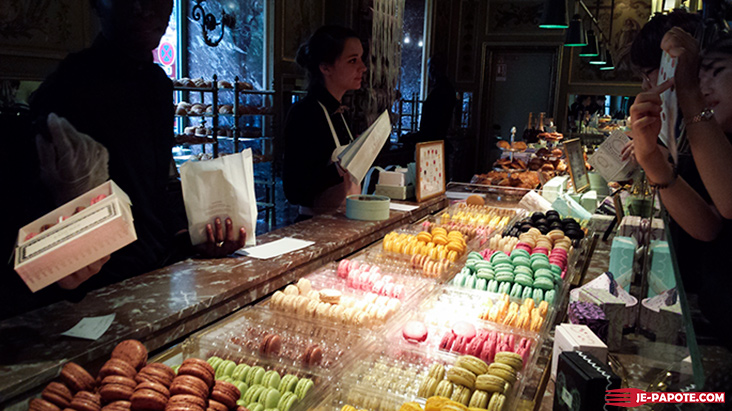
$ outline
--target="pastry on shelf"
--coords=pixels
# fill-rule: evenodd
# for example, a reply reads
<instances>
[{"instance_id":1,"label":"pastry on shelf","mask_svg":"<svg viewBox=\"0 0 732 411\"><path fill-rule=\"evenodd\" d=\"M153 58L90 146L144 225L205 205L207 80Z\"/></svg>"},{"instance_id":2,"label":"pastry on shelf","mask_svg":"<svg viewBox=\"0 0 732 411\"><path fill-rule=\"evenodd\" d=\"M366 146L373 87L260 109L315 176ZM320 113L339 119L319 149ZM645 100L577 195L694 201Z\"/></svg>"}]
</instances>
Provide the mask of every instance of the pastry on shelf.
<instances>
[{"instance_id":1,"label":"pastry on shelf","mask_svg":"<svg viewBox=\"0 0 732 411\"><path fill-rule=\"evenodd\" d=\"M499 168L505 170L524 170L527 168L527 164L522 160L515 158L512 160L508 158L502 158L497 160L494 164L494 168Z\"/></svg>"},{"instance_id":2,"label":"pastry on shelf","mask_svg":"<svg viewBox=\"0 0 732 411\"><path fill-rule=\"evenodd\" d=\"M210 134L210 130L207 127L203 126L199 126L195 128L195 133L193 133L197 136L207 136Z\"/></svg>"},{"instance_id":3,"label":"pastry on shelf","mask_svg":"<svg viewBox=\"0 0 732 411\"><path fill-rule=\"evenodd\" d=\"M523 151L527 149L527 145L525 142L521 141L516 141L511 144L511 148L518 151Z\"/></svg>"},{"instance_id":4,"label":"pastry on shelf","mask_svg":"<svg viewBox=\"0 0 732 411\"><path fill-rule=\"evenodd\" d=\"M206 105L199 103L195 103L193 104L192 104L189 110L189 114L194 115L203 115L206 111Z\"/></svg>"},{"instance_id":5,"label":"pastry on shelf","mask_svg":"<svg viewBox=\"0 0 732 411\"><path fill-rule=\"evenodd\" d=\"M563 139L563 135L561 133L555 132L544 132L538 134L538 138L543 139L547 141L558 141L562 139Z\"/></svg>"},{"instance_id":6,"label":"pastry on shelf","mask_svg":"<svg viewBox=\"0 0 732 411\"><path fill-rule=\"evenodd\" d=\"M213 105L207 105L206 108L205 113L210 115L214 113L214 110Z\"/></svg>"},{"instance_id":7,"label":"pastry on shelf","mask_svg":"<svg viewBox=\"0 0 732 411\"><path fill-rule=\"evenodd\" d=\"M175 115L186 115L190 112L191 104L187 102L183 101L182 101L177 104L175 111Z\"/></svg>"},{"instance_id":8,"label":"pastry on shelf","mask_svg":"<svg viewBox=\"0 0 732 411\"><path fill-rule=\"evenodd\" d=\"M240 90L253 90L254 88L252 84L248 82L243 81L239 81L238 80L237 85Z\"/></svg>"},{"instance_id":9,"label":"pastry on shelf","mask_svg":"<svg viewBox=\"0 0 732 411\"><path fill-rule=\"evenodd\" d=\"M184 128L184 134L187 135L195 135L197 127L198 126L189 126Z\"/></svg>"},{"instance_id":10,"label":"pastry on shelf","mask_svg":"<svg viewBox=\"0 0 732 411\"><path fill-rule=\"evenodd\" d=\"M233 105L231 104L223 104L218 110L220 114L233 114Z\"/></svg>"},{"instance_id":11,"label":"pastry on shelf","mask_svg":"<svg viewBox=\"0 0 732 411\"><path fill-rule=\"evenodd\" d=\"M233 88L233 84L231 82L224 80L219 80L218 83L218 88L224 88L228 89Z\"/></svg>"},{"instance_id":12,"label":"pastry on shelf","mask_svg":"<svg viewBox=\"0 0 732 411\"><path fill-rule=\"evenodd\" d=\"M540 185L539 175L533 171L514 172L500 171L493 170L485 174L477 174L473 176L471 183L476 184L488 185L504 187L518 188L533 189Z\"/></svg>"}]
</instances>

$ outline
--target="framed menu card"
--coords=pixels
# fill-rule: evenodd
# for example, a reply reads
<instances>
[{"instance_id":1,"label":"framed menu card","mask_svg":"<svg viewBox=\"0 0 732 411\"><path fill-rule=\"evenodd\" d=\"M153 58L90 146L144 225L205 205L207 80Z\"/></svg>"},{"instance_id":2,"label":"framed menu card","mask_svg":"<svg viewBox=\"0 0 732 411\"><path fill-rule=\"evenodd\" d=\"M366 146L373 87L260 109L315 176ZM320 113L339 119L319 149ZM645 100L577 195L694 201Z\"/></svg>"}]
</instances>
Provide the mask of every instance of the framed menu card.
<instances>
[{"instance_id":1,"label":"framed menu card","mask_svg":"<svg viewBox=\"0 0 732 411\"><path fill-rule=\"evenodd\" d=\"M440 195L444 193L446 184L445 177L444 140L420 143L416 145L417 176L416 183L416 198L418 202Z\"/></svg>"},{"instance_id":2,"label":"framed menu card","mask_svg":"<svg viewBox=\"0 0 732 411\"><path fill-rule=\"evenodd\" d=\"M575 193L581 193L590 187L589 176L588 171L585 165L584 153L582 147L580 139L572 139L563 143L569 170Z\"/></svg>"}]
</instances>

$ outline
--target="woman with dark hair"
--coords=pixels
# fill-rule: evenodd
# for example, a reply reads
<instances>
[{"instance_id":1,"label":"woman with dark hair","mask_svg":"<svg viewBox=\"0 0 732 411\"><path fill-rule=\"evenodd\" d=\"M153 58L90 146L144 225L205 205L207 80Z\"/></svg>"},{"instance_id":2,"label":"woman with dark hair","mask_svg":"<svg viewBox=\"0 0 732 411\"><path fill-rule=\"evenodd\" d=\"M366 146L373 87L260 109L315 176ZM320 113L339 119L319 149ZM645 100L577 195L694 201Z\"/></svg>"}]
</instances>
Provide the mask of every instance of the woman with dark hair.
<instances>
[{"instance_id":1,"label":"woman with dark hair","mask_svg":"<svg viewBox=\"0 0 732 411\"><path fill-rule=\"evenodd\" d=\"M638 96L631 110L632 125L636 158L650 180L658 187L661 199L672 220L671 232L685 289L700 289L702 313L712 322L714 331L727 345L732 346L732 321L725 313L728 296L732 288L732 278L729 274L729 246L732 242L732 188L729 183L732 178L732 99L729 92L732 88L732 40L723 38L700 54L698 43L687 30L674 26L664 36L659 47L677 59L674 79L649 88ZM660 94L674 84L682 117L680 136L677 140L678 160L675 166L657 142L661 124L660 115L662 107Z\"/></svg>"},{"instance_id":2,"label":"woman with dark hair","mask_svg":"<svg viewBox=\"0 0 732 411\"><path fill-rule=\"evenodd\" d=\"M340 103L346 91L360 89L363 74L366 70L363 60L363 48L360 40L353 30L341 26L329 25L319 28L299 50L296 59L297 63L307 70L309 82L308 95L290 109L284 129L285 142L283 180L285 194L289 202L300 207L297 222L334 209L343 203L347 195L360 193L360 187L339 164L336 156L339 150L354 139Z\"/></svg>"}]
</instances>

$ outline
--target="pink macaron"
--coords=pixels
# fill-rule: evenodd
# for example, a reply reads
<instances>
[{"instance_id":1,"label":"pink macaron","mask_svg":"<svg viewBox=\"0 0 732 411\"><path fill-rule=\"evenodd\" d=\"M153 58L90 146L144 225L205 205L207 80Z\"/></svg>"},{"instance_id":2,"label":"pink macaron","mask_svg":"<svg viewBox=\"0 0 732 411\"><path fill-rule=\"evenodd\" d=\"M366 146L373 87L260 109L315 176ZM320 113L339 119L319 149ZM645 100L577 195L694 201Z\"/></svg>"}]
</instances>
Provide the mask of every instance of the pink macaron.
<instances>
[{"instance_id":1,"label":"pink macaron","mask_svg":"<svg viewBox=\"0 0 732 411\"><path fill-rule=\"evenodd\" d=\"M341 278L347 278L348 274L349 260L345 259L344 259L339 262L337 270L337 275Z\"/></svg>"},{"instance_id":2,"label":"pink macaron","mask_svg":"<svg viewBox=\"0 0 732 411\"><path fill-rule=\"evenodd\" d=\"M470 340L476 336L476 330L474 325L470 323L461 321L454 324L452 328L452 332L459 337L463 337Z\"/></svg>"},{"instance_id":3,"label":"pink macaron","mask_svg":"<svg viewBox=\"0 0 732 411\"><path fill-rule=\"evenodd\" d=\"M515 249L522 249L530 253L532 252L532 247L528 244L524 242L520 242L516 244Z\"/></svg>"},{"instance_id":4,"label":"pink macaron","mask_svg":"<svg viewBox=\"0 0 732 411\"><path fill-rule=\"evenodd\" d=\"M405 324L402 330L403 338L410 342L417 343L425 341L427 339L428 333L427 327L420 321L410 321Z\"/></svg>"},{"instance_id":5,"label":"pink macaron","mask_svg":"<svg viewBox=\"0 0 732 411\"><path fill-rule=\"evenodd\" d=\"M544 254L548 256L549 252L548 248L544 247L535 247L532 252L532 254L536 254L539 253Z\"/></svg>"},{"instance_id":6,"label":"pink macaron","mask_svg":"<svg viewBox=\"0 0 732 411\"><path fill-rule=\"evenodd\" d=\"M467 348L466 350L466 354L474 356L479 358L485 342L485 340L476 337L469 343Z\"/></svg>"},{"instance_id":7,"label":"pink macaron","mask_svg":"<svg viewBox=\"0 0 732 411\"><path fill-rule=\"evenodd\" d=\"M372 292L380 295L384 295L383 292L384 287L385 283L381 280L375 282L371 290Z\"/></svg>"},{"instance_id":8,"label":"pink macaron","mask_svg":"<svg viewBox=\"0 0 732 411\"><path fill-rule=\"evenodd\" d=\"M454 342L456 338L456 337L452 331L447 331L443 336L441 340L438 348L446 351L450 351Z\"/></svg>"},{"instance_id":9,"label":"pink macaron","mask_svg":"<svg viewBox=\"0 0 732 411\"><path fill-rule=\"evenodd\" d=\"M400 284L396 284L393 288L391 293L388 295L394 298L401 299L404 297L405 289L404 285Z\"/></svg>"}]
</instances>

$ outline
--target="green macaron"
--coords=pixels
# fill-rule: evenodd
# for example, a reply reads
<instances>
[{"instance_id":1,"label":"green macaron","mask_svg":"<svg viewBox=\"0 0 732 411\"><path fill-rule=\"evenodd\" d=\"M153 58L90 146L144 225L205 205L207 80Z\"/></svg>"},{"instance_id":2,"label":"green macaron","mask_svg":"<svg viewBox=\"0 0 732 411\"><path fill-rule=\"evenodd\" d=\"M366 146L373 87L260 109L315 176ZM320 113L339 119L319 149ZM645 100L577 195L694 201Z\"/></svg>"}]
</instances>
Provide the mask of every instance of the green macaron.
<instances>
[{"instance_id":1,"label":"green macaron","mask_svg":"<svg viewBox=\"0 0 732 411\"><path fill-rule=\"evenodd\" d=\"M506 294L510 293L511 287L512 287L512 283L510 282L503 282L502 284L501 282L498 291L500 293Z\"/></svg>"},{"instance_id":2,"label":"green macaron","mask_svg":"<svg viewBox=\"0 0 732 411\"><path fill-rule=\"evenodd\" d=\"M270 387L278 389L280 385L281 381L280 375L274 370L266 371L261 384L266 387Z\"/></svg>"},{"instance_id":3,"label":"green macaron","mask_svg":"<svg viewBox=\"0 0 732 411\"><path fill-rule=\"evenodd\" d=\"M291 374L287 374L281 378L281 381L279 389L281 393L290 392L294 392L295 389L298 382L298 378Z\"/></svg>"},{"instance_id":4,"label":"green macaron","mask_svg":"<svg viewBox=\"0 0 732 411\"><path fill-rule=\"evenodd\" d=\"M246 364L242 363L237 365L232 373L231 377L235 380L240 381L244 381L247 372L250 367Z\"/></svg>"},{"instance_id":5,"label":"green macaron","mask_svg":"<svg viewBox=\"0 0 732 411\"><path fill-rule=\"evenodd\" d=\"M544 277L539 277L534 279L533 288L537 289L548 290L553 289L554 285L553 279Z\"/></svg>"},{"instance_id":6,"label":"green macaron","mask_svg":"<svg viewBox=\"0 0 732 411\"><path fill-rule=\"evenodd\" d=\"M298 399L297 395L291 392L287 392L282 395L277 407L281 411L289 411Z\"/></svg>"},{"instance_id":7,"label":"green macaron","mask_svg":"<svg viewBox=\"0 0 732 411\"><path fill-rule=\"evenodd\" d=\"M250 386L254 385L261 384L264 377L265 371L261 366L254 366L256 367L251 367L247 375L246 381Z\"/></svg>"},{"instance_id":8,"label":"green macaron","mask_svg":"<svg viewBox=\"0 0 732 411\"><path fill-rule=\"evenodd\" d=\"M534 300L535 304L537 304L543 301L543 290L538 288L534 288L533 291L532 299Z\"/></svg>"},{"instance_id":9,"label":"green macaron","mask_svg":"<svg viewBox=\"0 0 732 411\"><path fill-rule=\"evenodd\" d=\"M550 305L554 304L556 296L556 291L552 289L553 290L547 290L544 295L544 300Z\"/></svg>"},{"instance_id":10,"label":"green macaron","mask_svg":"<svg viewBox=\"0 0 732 411\"><path fill-rule=\"evenodd\" d=\"M493 269L479 269L476 274L477 277L483 279L490 280L495 278L495 273Z\"/></svg>"},{"instance_id":11,"label":"green macaron","mask_svg":"<svg viewBox=\"0 0 732 411\"><path fill-rule=\"evenodd\" d=\"M487 288L488 281L486 279L482 278L477 278L475 286L475 289L478 290L485 291Z\"/></svg>"},{"instance_id":12,"label":"green macaron","mask_svg":"<svg viewBox=\"0 0 732 411\"><path fill-rule=\"evenodd\" d=\"M313 380L306 378L302 378L298 382L294 392L301 401L313 387L314 385Z\"/></svg>"},{"instance_id":13,"label":"green macaron","mask_svg":"<svg viewBox=\"0 0 732 411\"><path fill-rule=\"evenodd\" d=\"M531 298L533 298L533 288L530 286L525 286L523 290L521 298L524 300Z\"/></svg>"},{"instance_id":14,"label":"green macaron","mask_svg":"<svg viewBox=\"0 0 732 411\"><path fill-rule=\"evenodd\" d=\"M224 360L216 369L216 377L220 379L222 377L231 377L232 374L237 365L234 361L230 360Z\"/></svg>"},{"instance_id":15,"label":"green macaron","mask_svg":"<svg viewBox=\"0 0 732 411\"><path fill-rule=\"evenodd\" d=\"M251 411L264 411L264 405L261 404L256 402L254 402L249 404L245 407Z\"/></svg>"},{"instance_id":16,"label":"green macaron","mask_svg":"<svg viewBox=\"0 0 732 411\"><path fill-rule=\"evenodd\" d=\"M489 280L487 287L487 291L492 292L498 292L499 284L496 280Z\"/></svg>"},{"instance_id":17,"label":"green macaron","mask_svg":"<svg viewBox=\"0 0 732 411\"><path fill-rule=\"evenodd\" d=\"M522 294L523 290L523 286L517 283L514 283L512 287L511 286L510 295L511 297L520 298Z\"/></svg>"},{"instance_id":18,"label":"green macaron","mask_svg":"<svg viewBox=\"0 0 732 411\"><path fill-rule=\"evenodd\" d=\"M269 388L260 395L258 402L263 405L267 408L275 408L279 402L281 397L281 393L275 388Z\"/></svg>"},{"instance_id":19,"label":"green macaron","mask_svg":"<svg viewBox=\"0 0 732 411\"><path fill-rule=\"evenodd\" d=\"M464 283L464 287L473 289L474 287L475 289L476 277L473 275L469 275L471 276L467 276Z\"/></svg>"},{"instance_id":20,"label":"green macaron","mask_svg":"<svg viewBox=\"0 0 732 411\"><path fill-rule=\"evenodd\" d=\"M523 286L531 286L533 283L533 278L530 276L523 273L519 273L514 276L514 282Z\"/></svg>"}]
</instances>

